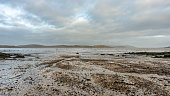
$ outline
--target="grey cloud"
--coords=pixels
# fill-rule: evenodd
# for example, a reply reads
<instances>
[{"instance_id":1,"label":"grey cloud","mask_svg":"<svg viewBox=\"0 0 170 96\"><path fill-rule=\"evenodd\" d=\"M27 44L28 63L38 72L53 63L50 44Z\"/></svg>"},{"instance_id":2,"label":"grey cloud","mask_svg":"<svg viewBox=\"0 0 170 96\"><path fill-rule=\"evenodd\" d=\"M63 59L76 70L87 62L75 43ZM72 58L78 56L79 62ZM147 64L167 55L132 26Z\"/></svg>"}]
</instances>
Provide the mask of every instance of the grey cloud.
<instances>
[{"instance_id":1,"label":"grey cloud","mask_svg":"<svg viewBox=\"0 0 170 96\"><path fill-rule=\"evenodd\" d=\"M6 6L16 10L20 10L22 14L20 14L14 17L10 17L11 15L6 16L0 13L0 37L1 35L0 41L4 43L1 44L27 44L32 43L53 45L58 44L90 44L121 45L132 45L142 47L157 47L168 46L170 39L165 36L170 36L170 28L169 30L170 21L169 16L170 18L170 2L167 0L128 0L124 1L116 0L49 0L37 0L39 1L31 0L0 0L0 5ZM16 37L20 34L20 38ZM6 20L10 18L12 20ZM145 37L151 37L146 39ZM163 37L158 37L162 35Z\"/></svg>"}]
</instances>

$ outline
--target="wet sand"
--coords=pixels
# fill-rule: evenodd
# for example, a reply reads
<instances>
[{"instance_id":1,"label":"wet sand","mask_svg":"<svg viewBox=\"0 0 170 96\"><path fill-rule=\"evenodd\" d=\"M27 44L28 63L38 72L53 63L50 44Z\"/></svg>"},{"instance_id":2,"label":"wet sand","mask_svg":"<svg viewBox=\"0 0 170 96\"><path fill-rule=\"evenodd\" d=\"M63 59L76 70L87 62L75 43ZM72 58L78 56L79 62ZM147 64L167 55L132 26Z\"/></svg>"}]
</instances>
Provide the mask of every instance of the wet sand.
<instances>
[{"instance_id":1,"label":"wet sand","mask_svg":"<svg viewBox=\"0 0 170 96\"><path fill-rule=\"evenodd\" d=\"M79 95L86 96L134 96L168 96L170 93L170 58L153 58L152 56L127 54L122 54L126 52L141 51L166 51L170 51L169 49L130 49L109 49L105 48L101 49L85 49L79 48L75 49L71 48L69 49L52 49L35 53L34 52L30 53L31 55L25 58L21 58L16 60L0 60L0 95L15 96L57 96L55 95L64 96L68 96L72 95L81 96Z\"/></svg>"}]
</instances>

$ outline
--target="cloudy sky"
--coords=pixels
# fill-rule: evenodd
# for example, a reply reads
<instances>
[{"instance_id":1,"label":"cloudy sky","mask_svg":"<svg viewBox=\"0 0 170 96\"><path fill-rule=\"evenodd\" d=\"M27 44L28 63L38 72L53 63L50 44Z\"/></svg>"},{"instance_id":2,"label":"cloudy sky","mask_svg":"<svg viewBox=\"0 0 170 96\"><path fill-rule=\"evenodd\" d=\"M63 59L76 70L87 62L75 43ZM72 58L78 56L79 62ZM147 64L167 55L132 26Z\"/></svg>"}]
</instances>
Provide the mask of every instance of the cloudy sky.
<instances>
[{"instance_id":1,"label":"cloudy sky","mask_svg":"<svg viewBox=\"0 0 170 96\"><path fill-rule=\"evenodd\" d=\"M170 0L0 0L0 45L8 45L36 44L53 45L69 44L92 45L126 45L130 45L138 47L157 47L170 46Z\"/></svg>"}]
</instances>

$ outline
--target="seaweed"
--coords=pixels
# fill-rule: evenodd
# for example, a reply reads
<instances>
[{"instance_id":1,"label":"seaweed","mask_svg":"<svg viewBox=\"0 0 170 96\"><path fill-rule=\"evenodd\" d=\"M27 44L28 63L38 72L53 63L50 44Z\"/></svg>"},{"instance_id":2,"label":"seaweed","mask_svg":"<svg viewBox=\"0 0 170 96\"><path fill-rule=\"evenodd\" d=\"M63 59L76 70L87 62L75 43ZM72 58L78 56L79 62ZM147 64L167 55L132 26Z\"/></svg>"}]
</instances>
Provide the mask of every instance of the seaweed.
<instances>
[{"instance_id":1,"label":"seaweed","mask_svg":"<svg viewBox=\"0 0 170 96\"><path fill-rule=\"evenodd\" d=\"M10 56L10 54L2 53L0 51L0 58L9 58Z\"/></svg>"},{"instance_id":2,"label":"seaweed","mask_svg":"<svg viewBox=\"0 0 170 96\"><path fill-rule=\"evenodd\" d=\"M131 52L127 53L123 53L126 54L138 55L142 56L140 55L153 56L155 58L170 58L170 52Z\"/></svg>"},{"instance_id":3,"label":"seaweed","mask_svg":"<svg viewBox=\"0 0 170 96\"><path fill-rule=\"evenodd\" d=\"M20 54L14 54L4 53L0 52L0 59L13 58L13 59L16 58L25 58L24 55Z\"/></svg>"}]
</instances>

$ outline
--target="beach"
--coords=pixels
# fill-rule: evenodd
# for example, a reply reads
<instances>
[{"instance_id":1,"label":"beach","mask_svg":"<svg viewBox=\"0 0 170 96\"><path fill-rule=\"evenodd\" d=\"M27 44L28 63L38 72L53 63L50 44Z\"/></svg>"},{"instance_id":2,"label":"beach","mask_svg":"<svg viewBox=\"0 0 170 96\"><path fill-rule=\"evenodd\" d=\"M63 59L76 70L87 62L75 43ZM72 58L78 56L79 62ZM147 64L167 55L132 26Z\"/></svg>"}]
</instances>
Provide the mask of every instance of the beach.
<instances>
[{"instance_id":1,"label":"beach","mask_svg":"<svg viewBox=\"0 0 170 96\"><path fill-rule=\"evenodd\" d=\"M21 54L25 58L14 58L14 56L10 56L10 58L0 59L0 96L64 96L122 96L168 96L170 93L170 58L165 58L165 55L158 55L133 53L131 52L159 52L159 54L162 52L169 52L170 50L169 48L0 48L0 52L7 54Z\"/></svg>"}]
</instances>

